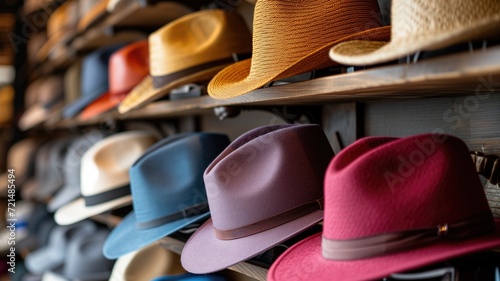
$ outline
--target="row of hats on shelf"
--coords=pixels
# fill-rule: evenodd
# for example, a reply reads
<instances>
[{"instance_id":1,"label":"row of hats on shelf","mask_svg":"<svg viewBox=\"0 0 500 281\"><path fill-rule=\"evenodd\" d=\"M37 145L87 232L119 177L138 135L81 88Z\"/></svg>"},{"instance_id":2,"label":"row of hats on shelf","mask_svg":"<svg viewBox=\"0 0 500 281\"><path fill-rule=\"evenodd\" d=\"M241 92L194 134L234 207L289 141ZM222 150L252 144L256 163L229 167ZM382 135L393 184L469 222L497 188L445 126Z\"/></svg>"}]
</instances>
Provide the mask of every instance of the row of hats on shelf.
<instances>
[{"instance_id":1,"label":"row of hats on shelf","mask_svg":"<svg viewBox=\"0 0 500 281\"><path fill-rule=\"evenodd\" d=\"M336 1L316 0L297 3L293 1L259 1L255 6L252 35L240 14L221 10L206 10L190 13L169 23L151 34L147 42L135 43L126 47L122 45L104 48L86 57L82 66L81 97L78 101L66 107L63 114L65 118L73 117L90 104L95 103L81 115L83 119L92 117L117 106L120 113L124 113L170 94L172 90L185 84L209 82L207 89L209 95L215 98L222 99L239 96L264 86L271 82L310 71L332 67L342 64L359 65L383 63L417 53L414 59L425 57L420 51L431 50L448 47L460 43L466 43L468 50L475 45L472 40L488 39L495 36L495 31L499 24L499 3L493 0L469 1L459 1L451 6L446 2L409 1L395 0L392 4L392 26L381 26L379 19L379 7L376 0L348 0ZM108 58L116 51L116 63L113 59L108 67ZM250 59L235 61L250 55ZM181 98L191 96L186 94L177 96ZM21 122L22 127L29 126ZM484 41L481 46L486 47Z\"/></svg>"},{"instance_id":2,"label":"row of hats on shelf","mask_svg":"<svg viewBox=\"0 0 500 281\"><path fill-rule=\"evenodd\" d=\"M323 230L302 239L289 248L273 262L268 275L268 280L358 280L375 279L437 263L449 259L500 246L500 221L494 219L466 145L454 136L438 134L424 134L404 138L370 137L360 139L335 156L322 129L316 125L271 125L251 130L230 143L226 135L215 133L182 133L159 140L148 132L132 131L115 134L97 141L86 150L80 161L80 194L75 193L53 208L55 221L61 225L71 225L98 214L131 204L133 208L103 240L102 253L106 258L115 259L159 241L165 236L196 229L188 238L181 256L182 267L189 272L199 274L216 272L259 255L293 238L323 221ZM72 185L58 191L63 194L66 188L78 189Z\"/></svg>"}]
</instances>

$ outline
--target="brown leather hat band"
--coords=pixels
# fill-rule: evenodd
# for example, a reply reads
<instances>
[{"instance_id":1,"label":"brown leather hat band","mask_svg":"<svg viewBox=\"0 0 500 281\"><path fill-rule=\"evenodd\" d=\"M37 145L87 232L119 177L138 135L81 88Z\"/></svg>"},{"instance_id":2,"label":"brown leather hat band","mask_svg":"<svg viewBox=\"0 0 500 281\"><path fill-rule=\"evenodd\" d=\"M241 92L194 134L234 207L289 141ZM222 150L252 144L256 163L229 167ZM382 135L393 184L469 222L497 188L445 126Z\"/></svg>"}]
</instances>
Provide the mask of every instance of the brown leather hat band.
<instances>
[{"instance_id":1,"label":"brown leather hat band","mask_svg":"<svg viewBox=\"0 0 500 281\"><path fill-rule=\"evenodd\" d=\"M258 222L237 228L228 230L219 230L214 227L215 236L219 239L224 240L229 240L236 239L256 234L270 229L286 223L292 221L315 211L323 209L323 197L314 201L309 202L288 210L272 217L262 220Z\"/></svg>"},{"instance_id":2,"label":"brown leather hat band","mask_svg":"<svg viewBox=\"0 0 500 281\"><path fill-rule=\"evenodd\" d=\"M331 240L322 236L322 254L324 258L334 260L353 260L373 257L393 253L399 252L424 246L441 239L464 239L475 236L494 231L496 227L491 213L486 213L458 223L439 225L433 228L420 229L384 234L365 238L349 240Z\"/></svg>"}]
</instances>

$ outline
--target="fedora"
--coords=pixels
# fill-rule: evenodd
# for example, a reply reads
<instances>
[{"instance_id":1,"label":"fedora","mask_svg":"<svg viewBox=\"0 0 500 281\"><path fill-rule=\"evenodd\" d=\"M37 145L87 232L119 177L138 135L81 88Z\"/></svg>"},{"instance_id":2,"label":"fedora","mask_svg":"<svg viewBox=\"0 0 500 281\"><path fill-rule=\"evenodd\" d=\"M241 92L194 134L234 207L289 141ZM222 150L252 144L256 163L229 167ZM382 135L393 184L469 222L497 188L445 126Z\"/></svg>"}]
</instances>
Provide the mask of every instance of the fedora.
<instances>
[{"instance_id":1,"label":"fedora","mask_svg":"<svg viewBox=\"0 0 500 281\"><path fill-rule=\"evenodd\" d=\"M339 153L331 162L325 176L325 215L322 233L310 237L294 245L279 257L268 273L268 280L370 280L384 277L394 273L407 271L448 259L500 245L500 221L494 221L478 176L471 161L467 146L459 139L453 136L438 134L424 134L405 138L371 137L360 139Z\"/></svg>"},{"instance_id":2,"label":"fedora","mask_svg":"<svg viewBox=\"0 0 500 281\"><path fill-rule=\"evenodd\" d=\"M81 86L81 97L74 102L66 106L63 111L63 117L68 118L74 117L77 114L92 102L106 93L109 89L108 70L108 66L109 60L112 54L125 45L119 44L98 49L85 57L82 63L80 84Z\"/></svg>"},{"instance_id":3,"label":"fedora","mask_svg":"<svg viewBox=\"0 0 500 281\"><path fill-rule=\"evenodd\" d=\"M462 0L454 1L452 7L446 1L436 1L414 0L410 1L398 0L393 0L391 9L392 35L390 42L367 42L363 40L347 42L331 48L330 57L335 61L346 64L358 65L375 64L389 61L424 50L429 51L439 49L463 42L490 37L496 37L500 22L500 3L495 0L486 0L472 1Z\"/></svg>"},{"instance_id":4,"label":"fedora","mask_svg":"<svg viewBox=\"0 0 500 281\"><path fill-rule=\"evenodd\" d=\"M12 86L4 86L0 87L0 124L4 124L9 123L13 115L13 106L14 90Z\"/></svg>"},{"instance_id":5,"label":"fedora","mask_svg":"<svg viewBox=\"0 0 500 281\"><path fill-rule=\"evenodd\" d=\"M55 214L55 220L58 224L63 225L71 224L90 217L122 206L129 205L132 200L130 193L129 182L129 169L136 159L138 159L148 147L158 140L151 134L147 132L137 131L131 131L113 135L97 142L82 156L81 165L81 197L59 208Z\"/></svg>"},{"instance_id":6,"label":"fedora","mask_svg":"<svg viewBox=\"0 0 500 281\"><path fill-rule=\"evenodd\" d=\"M156 31L149 36L149 45L150 75L134 88L128 96L123 100L118 109L120 114L166 95L173 89L185 84L206 81L210 80L220 69L234 61L233 54L246 54L251 52L251 35L242 17L235 13L214 9L216 10L204 10L192 13L175 20Z\"/></svg>"},{"instance_id":7,"label":"fedora","mask_svg":"<svg viewBox=\"0 0 500 281\"><path fill-rule=\"evenodd\" d=\"M110 58L108 71L109 87L109 91L85 108L80 115L79 118L83 120L89 119L116 107L125 97L130 91L134 87L144 79L149 74L149 57L148 40L143 40L126 46L115 52Z\"/></svg>"},{"instance_id":8,"label":"fedora","mask_svg":"<svg viewBox=\"0 0 500 281\"><path fill-rule=\"evenodd\" d=\"M380 27L377 15L380 11L377 0L349 0L331 1L327 0L299 1L287 0L283 1L257 1L255 8L253 24L253 47L252 58L235 63L220 71L210 82L208 86L208 94L214 98L223 99L238 96L259 88L272 81L277 80L313 70L326 68L337 64L328 59L328 51L333 45L349 40L360 39L384 41L389 40L390 27Z\"/></svg>"},{"instance_id":9,"label":"fedora","mask_svg":"<svg viewBox=\"0 0 500 281\"><path fill-rule=\"evenodd\" d=\"M79 33L86 31L90 27L96 24L104 19L108 14L106 9L108 0L99 1L95 0L81 0L80 7L80 14L81 16L77 26L77 29Z\"/></svg>"},{"instance_id":10,"label":"fedora","mask_svg":"<svg viewBox=\"0 0 500 281\"><path fill-rule=\"evenodd\" d=\"M76 237L82 235L91 235L95 233L96 227L91 221L84 221L70 226L57 226L51 231L48 244L44 247L38 249L30 253L25 260L25 264L29 272L39 275L48 270L53 270L63 265L67 256L66 252L69 242Z\"/></svg>"},{"instance_id":11,"label":"fedora","mask_svg":"<svg viewBox=\"0 0 500 281\"><path fill-rule=\"evenodd\" d=\"M78 20L78 5L76 0L69 0L56 9L51 15L47 22L47 37L48 39L44 45L37 51L37 60L41 62L45 61L53 50L60 45L64 44L72 37L76 34L76 27Z\"/></svg>"},{"instance_id":12,"label":"fedora","mask_svg":"<svg viewBox=\"0 0 500 281\"><path fill-rule=\"evenodd\" d=\"M273 125L254 129L239 137L210 164L203 175L210 208L211 218L194 233L187 242L182 252L181 261L184 268L191 273L208 273L218 271L255 256L315 225L323 218L322 204L323 198L323 179L324 173L333 153L327 138L321 128L316 125Z\"/></svg>"},{"instance_id":13,"label":"fedora","mask_svg":"<svg viewBox=\"0 0 500 281\"><path fill-rule=\"evenodd\" d=\"M36 151L37 143L34 139L27 138L17 142L11 146L8 152L7 159L7 168L15 170L15 186L21 186L28 177L29 173L29 166L33 159ZM8 177L9 173L5 172L0 175L0 181L1 186L0 190L0 194L6 195L7 188L8 182Z\"/></svg>"},{"instance_id":14,"label":"fedora","mask_svg":"<svg viewBox=\"0 0 500 281\"><path fill-rule=\"evenodd\" d=\"M133 210L114 228L103 247L103 254L109 258L116 258L146 246L195 222L208 218L209 214L203 178L203 172L213 159L230 143L227 135L212 133L185 133L172 136L164 139L153 146L130 168L131 187L133 198Z\"/></svg>"},{"instance_id":15,"label":"fedora","mask_svg":"<svg viewBox=\"0 0 500 281\"><path fill-rule=\"evenodd\" d=\"M28 106L23 114L20 118L18 124L20 129L25 130L29 129L47 120L50 114L63 106L63 100L64 96L63 87L63 77L58 75L53 75L42 80L38 80L29 85L26 91L26 101Z\"/></svg>"},{"instance_id":16,"label":"fedora","mask_svg":"<svg viewBox=\"0 0 500 281\"><path fill-rule=\"evenodd\" d=\"M185 274L174 276L163 276L152 279L151 281L226 281L227 279L220 275L211 274L207 275L201 275L191 274L187 273L189 274Z\"/></svg>"},{"instance_id":17,"label":"fedora","mask_svg":"<svg viewBox=\"0 0 500 281\"><path fill-rule=\"evenodd\" d=\"M168 250L158 243L154 243L141 249L125 255L119 258L114 265L110 280L111 281L126 281L147 280L166 275L170 276L185 273L185 271L182 267L180 261L180 256Z\"/></svg>"},{"instance_id":18,"label":"fedora","mask_svg":"<svg viewBox=\"0 0 500 281\"><path fill-rule=\"evenodd\" d=\"M81 196L80 189L80 181L81 159L84 154L92 145L101 140L105 136L101 133L88 133L74 140L69 147L65 156L62 167L63 179L63 185L51 200L47 206L47 209L52 212L74 200Z\"/></svg>"}]
</instances>

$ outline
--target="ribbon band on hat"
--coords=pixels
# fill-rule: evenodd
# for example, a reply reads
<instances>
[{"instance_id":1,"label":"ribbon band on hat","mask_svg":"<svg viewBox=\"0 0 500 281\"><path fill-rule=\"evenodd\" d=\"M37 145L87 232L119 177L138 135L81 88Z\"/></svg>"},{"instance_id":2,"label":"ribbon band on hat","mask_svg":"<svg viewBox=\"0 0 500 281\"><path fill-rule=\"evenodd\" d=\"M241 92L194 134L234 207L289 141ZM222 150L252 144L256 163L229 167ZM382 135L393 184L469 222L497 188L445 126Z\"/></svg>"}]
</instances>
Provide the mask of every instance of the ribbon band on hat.
<instances>
[{"instance_id":1,"label":"ribbon band on hat","mask_svg":"<svg viewBox=\"0 0 500 281\"><path fill-rule=\"evenodd\" d=\"M186 208L176 213L170 214L150 221L144 222L137 222L136 225L138 229L145 229L154 227L169 223L180 219L187 218L199 215L208 212L209 210L208 202L205 202Z\"/></svg>"},{"instance_id":2,"label":"ribbon band on hat","mask_svg":"<svg viewBox=\"0 0 500 281\"><path fill-rule=\"evenodd\" d=\"M312 212L323 209L323 198L322 198L303 204L276 215L252 224L246 225L238 228L227 230L219 230L214 227L215 236L219 239L224 240L229 240L236 239L256 234L257 233L265 231L278 226L294 220Z\"/></svg>"},{"instance_id":3,"label":"ribbon band on hat","mask_svg":"<svg viewBox=\"0 0 500 281\"><path fill-rule=\"evenodd\" d=\"M408 250L426 245L440 239L464 239L494 231L496 227L491 213L485 213L464 221L452 224L448 224L438 225L437 227L404 231L392 233L383 234L366 238L347 240L332 240L322 236L322 254L324 258L334 260L352 260L368 258Z\"/></svg>"},{"instance_id":4,"label":"ribbon band on hat","mask_svg":"<svg viewBox=\"0 0 500 281\"><path fill-rule=\"evenodd\" d=\"M131 194L130 187L130 185L126 184L128 185L123 186L104 192L89 196L83 196L85 202L85 206L90 207L88 206L93 206L108 202L108 201L121 197Z\"/></svg>"}]
</instances>

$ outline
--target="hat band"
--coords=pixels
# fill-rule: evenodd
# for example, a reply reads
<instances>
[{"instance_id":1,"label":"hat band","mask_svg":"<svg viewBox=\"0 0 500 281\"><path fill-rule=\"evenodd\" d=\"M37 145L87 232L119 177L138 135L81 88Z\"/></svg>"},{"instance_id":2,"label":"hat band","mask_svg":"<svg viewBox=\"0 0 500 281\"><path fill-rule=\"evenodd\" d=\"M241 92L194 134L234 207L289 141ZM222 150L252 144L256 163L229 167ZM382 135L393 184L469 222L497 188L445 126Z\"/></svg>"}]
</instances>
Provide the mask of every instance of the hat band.
<instances>
[{"instance_id":1,"label":"hat band","mask_svg":"<svg viewBox=\"0 0 500 281\"><path fill-rule=\"evenodd\" d=\"M174 81L189 75L218 66L226 64L234 63L235 61L234 57L226 58L198 65L172 73L160 76L152 76L153 86L156 89L162 88L164 86Z\"/></svg>"},{"instance_id":2,"label":"hat band","mask_svg":"<svg viewBox=\"0 0 500 281\"><path fill-rule=\"evenodd\" d=\"M208 202L205 202L186 208L178 212L149 221L143 222L137 222L136 225L138 229L144 229L151 228L169 223L180 219L187 218L205 213L209 211Z\"/></svg>"},{"instance_id":3,"label":"hat band","mask_svg":"<svg viewBox=\"0 0 500 281\"><path fill-rule=\"evenodd\" d=\"M353 260L374 257L408 250L427 245L441 239L464 239L494 231L496 227L491 213L486 213L457 223L440 225L436 227L432 228L411 230L385 234L364 238L348 240L332 240L322 236L322 254L324 258L332 260Z\"/></svg>"},{"instance_id":4,"label":"hat band","mask_svg":"<svg viewBox=\"0 0 500 281\"><path fill-rule=\"evenodd\" d=\"M83 196L85 202L85 206L89 207L97 205L108 202L115 199L131 194L130 187L128 184L127 185L116 188L108 191L93 195L89 196Z\"/></svg>"},{"instance_id":5,"label":"hat band","mask_svg":"<svg viewBox=\"0 0 500 281\"><path fill-rule=\"evenodd\" d=\"M219 239L224 240L229 240L241 238L265 231L278 226L289 222L299 218L315 211L323 209L323 198L322 198L306 203L276 215L249 225L243 226L238 228L227 230L219 230L214 227L215 236Z\"/></svg>"}]
</instances>

